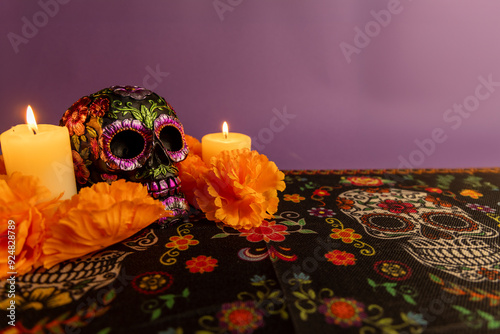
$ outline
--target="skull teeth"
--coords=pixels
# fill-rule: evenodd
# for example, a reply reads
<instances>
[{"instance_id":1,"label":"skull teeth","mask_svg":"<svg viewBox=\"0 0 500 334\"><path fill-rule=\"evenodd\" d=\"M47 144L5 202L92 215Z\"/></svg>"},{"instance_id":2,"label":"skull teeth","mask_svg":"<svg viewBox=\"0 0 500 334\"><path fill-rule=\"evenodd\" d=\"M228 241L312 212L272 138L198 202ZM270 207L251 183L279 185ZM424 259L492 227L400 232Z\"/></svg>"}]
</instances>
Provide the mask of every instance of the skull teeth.
<instances>
[{"instance_id":1,"label":"skull teeth","mask_svg":"<svg viewBox=\"0 0 500 334\"><path fill-rule=\"evenodd\" d=\"M165 179L158 181L152 181L145 184L148 190L152 197L156 199L162 197L175 195L179 193L178 189L180 184L180 180L176 177L170 177L172 178Z\"/></svg>"}]
</instances>

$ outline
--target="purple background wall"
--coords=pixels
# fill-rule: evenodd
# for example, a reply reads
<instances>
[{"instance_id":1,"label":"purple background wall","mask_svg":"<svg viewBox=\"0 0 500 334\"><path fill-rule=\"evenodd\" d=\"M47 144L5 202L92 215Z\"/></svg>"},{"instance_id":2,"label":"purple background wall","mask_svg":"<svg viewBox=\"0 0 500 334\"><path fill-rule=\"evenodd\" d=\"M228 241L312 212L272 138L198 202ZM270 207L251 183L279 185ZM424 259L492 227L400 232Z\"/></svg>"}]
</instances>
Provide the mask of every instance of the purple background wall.
<instances>
[{"instance_id":1,"label":"purple background wall","mask_svg":"<svg viewBox=\"0 0 500 334\"><path fill-rule=\"evenodd\" d=\"M206 133L219 131L222 121L227 120L232 131L246 133L256 140L255 147L284 169L432 167L474 167L499 166L500 48L498 40L500 2L475 0L410 1L382 0L378 1L286 0L262 1L238 0L183 1L149 0L144 1L50 0L31 1L1 0L0 5L0 102L0 132L24 121L25 106L31 103L40 123L57 123L65 110L80 97L115 84L145 85L166 98L174 107L187 133L200 139Z\"/></svg>"}]
</instances>

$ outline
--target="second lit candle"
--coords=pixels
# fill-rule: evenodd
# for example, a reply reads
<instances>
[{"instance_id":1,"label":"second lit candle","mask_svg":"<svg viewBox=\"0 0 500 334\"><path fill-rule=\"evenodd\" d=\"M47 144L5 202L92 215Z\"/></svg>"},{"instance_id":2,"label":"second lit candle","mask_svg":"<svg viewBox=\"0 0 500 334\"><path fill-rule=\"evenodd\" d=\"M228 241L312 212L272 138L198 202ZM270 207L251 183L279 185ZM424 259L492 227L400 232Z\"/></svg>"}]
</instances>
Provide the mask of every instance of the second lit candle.
<instances>
[{"instance_id":1,"label":"second lit candle","mask_svg":"<svg viewBox=\"0 0 500 334\"><path fill-rule=\"evenodd\" d=\"M205 163L209 163L211 158L219 153L223 151L229 150L240 149L246 148L251 149L251 138L245 134L237 133L232 133L228 131L228 127L227 122L224 122L223 127L223 131L218 133L213 133L205 135L202 139L202 157Z\"/></svg>"}]
</instances>

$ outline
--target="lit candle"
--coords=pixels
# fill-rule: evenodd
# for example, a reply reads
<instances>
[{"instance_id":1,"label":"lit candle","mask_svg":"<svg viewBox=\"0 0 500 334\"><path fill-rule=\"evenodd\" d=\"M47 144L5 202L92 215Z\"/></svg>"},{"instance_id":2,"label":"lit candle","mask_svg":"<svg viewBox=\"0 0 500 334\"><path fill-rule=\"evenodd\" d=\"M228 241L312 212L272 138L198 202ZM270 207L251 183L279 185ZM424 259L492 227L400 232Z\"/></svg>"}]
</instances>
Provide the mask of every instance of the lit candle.
<instances>
[{"instance_id":1,"label":"lit candle","mask_svg":"<svg viewBox=\"0 0 500 334\"><path fill-rule=\"evenodd\" d=\"M216 155L222 151L229 150L248 148L249 150L251 147L251 139L249 136L239 133L229 133L228 128L227 122L224 122L223 127L223 131L220 133L214 133L205 135L202 139L202 157L206 164L210 161L210 158Z\"/></svg>"},{"instance_id":2,"label":"lit candle","mask_svg":"<svg viewBox=\"0 0 500 334\"><path fill-rule=\"evenodd\" d=\"M77 192L71 150L69 133L67 128L59 126L41 124L37 126L31 107L28 105L27 114L27 124L17 125L6 131L0 136L2 150L7 174L10 175L15 172L20 172L26 175L31 175L39 177L40 181L57 197L64 192L62 199L67 199L72 197Z\"/></svg>"}]
</instances>

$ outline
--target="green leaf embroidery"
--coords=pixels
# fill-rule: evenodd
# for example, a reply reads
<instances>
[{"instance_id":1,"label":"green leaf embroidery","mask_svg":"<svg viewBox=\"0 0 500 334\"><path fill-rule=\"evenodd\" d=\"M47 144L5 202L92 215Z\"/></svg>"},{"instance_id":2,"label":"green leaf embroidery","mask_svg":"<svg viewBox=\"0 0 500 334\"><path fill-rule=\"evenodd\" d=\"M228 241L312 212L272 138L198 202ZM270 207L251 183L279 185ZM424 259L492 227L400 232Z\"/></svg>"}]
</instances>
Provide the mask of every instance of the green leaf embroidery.
<instances>
[{"instance_id":1,"label":"green leaf embroidery","mask_svg":"<svg viewBox=\"0 0 500 334\"><path fill-rule=\"evenodd\" d=\"M429 274L430 277L432 281L441 285L444 285L444 281L440 278L437 276L433 274Z\"/></svg>"},{"instance_id":2,"label":"green leaf embroidery","mask_svg":"<svg viewBox=\"0 0 500 334\"><path fill-rule=\"evenodd\" d=\"M153 321L157 319L161 316L161 309L155 309L152 314L151 319Z\"/></svg>"},{"instance_id":3,"label":"green leaf embroidery","mask_svg":"<svg viewBox=\"0 0 500 334\"><path fill-rule=\"evenodd\" d=\"M228 236L228 234L224 233L221 233L217 234L211 237L213 238L211 239L216 238L224 238Z\"/></svg>"},{"instance_id":4,"label":"green leaf embroidery","mask_svg":"<svg viewBox=\"0 0 500 334\"><path fill-rule=\"evenodd\" d=\"M306 234L315 234L318 233L312 230L307 229L303 229L298 231L301 233Z\"/></svg>"},{"instance_id":5,"label":"green leaf embroidery","mask_svg":"<svg viewBox=\"0 0 500 334\"><path fill-rule=\"evenodd\" d=\"M465 315L470 315L471 313L472 312L467 309L461 306L456 305L452 305L453 308L461 313Z\"/></svg>"},{"instance_id":6,"label":"green leaf embroidery","mask_svg":"<svg viewBox=\"0 0 500 334\"><path fill-rule=\"evenodd\" d=\"M403 296L404 300L410 304L415 305L417 304L415 300L414 300L412 296L405 294Z\"/></svg>"}]
</instances>

